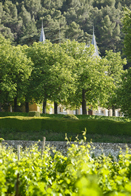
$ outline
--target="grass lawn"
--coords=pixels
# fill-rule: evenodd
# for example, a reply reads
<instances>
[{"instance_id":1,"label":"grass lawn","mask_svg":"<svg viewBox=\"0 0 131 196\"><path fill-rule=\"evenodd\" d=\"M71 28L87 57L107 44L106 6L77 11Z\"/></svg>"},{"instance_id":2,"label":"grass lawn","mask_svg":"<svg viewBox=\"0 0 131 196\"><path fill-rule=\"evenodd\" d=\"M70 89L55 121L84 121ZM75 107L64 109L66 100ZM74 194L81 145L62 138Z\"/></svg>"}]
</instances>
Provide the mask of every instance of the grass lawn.
<instances>
[{"instance_id":1,"label":"grass lawn","mask_svg":"<svg viewBox=\"0 0 131 196\"><path fill-rule=\"evenodd\" d=\"M33 130L30 134L30 132L20 132L12 130L8 130L0 129L0 138L4 138L6 140L30 140L35 141L42 140L45 135L47 141L65 141L65 135L64 133L60 133L49 131L41 131L33 132ZM127 136L113 136L109 135L91 134L86 134L87 140L88 141L90 142L92 139L92 142L98 142L115 143L131 143L131 137ZM76 135L71 133L68 133L67 136L69 140L74 141L76 137ZM82 132L81 135L78 135L78 138L81 139L83 138Z\"/></svg>"}]
</instances>

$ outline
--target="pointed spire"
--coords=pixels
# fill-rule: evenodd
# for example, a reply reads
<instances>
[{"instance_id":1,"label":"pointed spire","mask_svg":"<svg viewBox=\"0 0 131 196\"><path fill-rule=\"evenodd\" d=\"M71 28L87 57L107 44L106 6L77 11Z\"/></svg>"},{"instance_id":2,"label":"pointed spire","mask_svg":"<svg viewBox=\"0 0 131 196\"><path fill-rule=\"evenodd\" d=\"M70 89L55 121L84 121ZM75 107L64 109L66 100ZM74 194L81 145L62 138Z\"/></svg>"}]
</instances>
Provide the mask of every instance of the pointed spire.
<instances>
[{"instance_id":1,"label":"pointed spire","mask_svg":"<svg viewBox=\"0 0 131 196\"><path fill-rule=\"evenodd\" d=\"M95 48L95 52L94 55L99 56L98 48L96 42L94 31L94 25L93 27L93 35L91 44L93 44Z\"/></svg>"},{"instance_id":2,"label":"pointed spire","mask_svg":"<svg viewBox=\"0 0 131 196\"><path fill-rule=\"evenodd\" d=\"M45 41L45 36L43 26L43 20L42 22L42 26L41 33L39 41L44 43Z\"/></svg>"}]
</instances>

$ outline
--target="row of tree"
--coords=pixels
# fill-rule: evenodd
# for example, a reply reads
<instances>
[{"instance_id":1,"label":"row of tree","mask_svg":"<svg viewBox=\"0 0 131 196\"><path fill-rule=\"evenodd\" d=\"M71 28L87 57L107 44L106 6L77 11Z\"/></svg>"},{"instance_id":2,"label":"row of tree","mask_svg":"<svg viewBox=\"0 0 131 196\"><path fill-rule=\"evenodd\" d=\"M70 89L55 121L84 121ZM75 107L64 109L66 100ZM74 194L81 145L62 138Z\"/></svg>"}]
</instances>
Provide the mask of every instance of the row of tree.
<instances>
[{"instance_id":1,"label":"row of tree","mask_svg":"<svg viewBox=\"0 0 131 196\"><path fill-rule=\"evenodd\" d=\"M52 43L65 42L66 39L74 40L81 42L90 43L92 34L93 26L95 27L95 32L98 45L100 50L101 56L105 55L105 50L112 50L115 52L122 51L123 43L123 38L124 36L121 30L122 26L121 19L123 15L123 7L125 6L131 8L130 0L66 0L15 0L2 0L0 4L0 31L6 38L10 38L14 44L18 44L22 45L24 44L31 45L34 41L38 41L39 39L41 27L41 21L43 18L43 21L46 38L50 40Z\"/></svg>"},{"instance_id":2,"label":"row of tree","mask_svg":"<svg viewBox=\"0 0 131 196\"><path fill-rule=\"evenodd\" d=\"M120 85L119 92L120 99L119 101L121 109L124 113L126 115L131 117L131 68L130 68L126 70L122 76L122 81ZM124 13L124 15L122 19L123 28L123 32L125 36L124 37L124 52L127 57L131 63L131 10L127 8L125 8Z\"/></svg>"},{"instance_id":3,"label":"row of tree","mask_svg":"<svg viewBox=\"0 0 131 196\"><path fill-rule=\"evenodd\" d=\"M10 42L1 35L0 40L0 102L3 107L7 103L14 106L14 111L17 111L17 107L18 103L25 103L26 108L26 112L28 112L29 104L33 101L37 103L43 102L43 114L45 111L47 99L54 103L55 109L55 113L57 113L57 108L58 104L62 104L69 108L76 109L82 105L82 113L87 115L86 107L95 108L99 105L108 108L117 108L119 107L117 99L118 95L117 93L120 85L121 77L124 72L123 69L123 65L126 64L126 60L121 58L120 52L115 53L112 51L106 51L105 57L101 58L94 55L94 46L86 47L84 43L79 43L76 41L67 40L66 42L59 44L52 44L49 40L44 43L39 42L35 42L30 46L25 45L23 46L12 46Z\"/></svg>"}]
</instances>

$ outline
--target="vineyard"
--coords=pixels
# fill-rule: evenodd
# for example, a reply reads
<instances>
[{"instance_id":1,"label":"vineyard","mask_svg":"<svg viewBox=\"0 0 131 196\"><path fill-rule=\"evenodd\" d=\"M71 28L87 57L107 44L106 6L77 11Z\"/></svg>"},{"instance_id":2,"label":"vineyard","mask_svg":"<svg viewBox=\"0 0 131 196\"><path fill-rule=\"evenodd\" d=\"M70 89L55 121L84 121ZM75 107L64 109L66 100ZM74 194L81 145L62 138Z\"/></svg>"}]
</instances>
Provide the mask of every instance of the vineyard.
<instances>
[{"instance_id":1,"label":"vineyard","mask_svg":"<svg viewBox=\"0 0 131 196\"><path fill-rule=\"evenodd\" d=\"M90 143L86 143L86 138L84 134L84 139L80 141L76 138L76 142L70 146L68 150L67 155L64 155L60 152L51 147L47 146L43 147L43 151L36 145L29 148L21 149L20 148L16 150L11 147L7 148L6 146L1 143L0 148L0 196L42 196L46 195L53 196L61 196L65 195L70 196L70 195L75 196L77 195L82 196L90 195L88 196L103 196L101 195L110 196L122 196L131 195L131 155L128 149L124 152L120 151L119 157L114 157L110 155L105 157L104 153L97 157L90 155L91 147ZM67 140L68 144L70 142Z\"/></svg>"}]
</instances>

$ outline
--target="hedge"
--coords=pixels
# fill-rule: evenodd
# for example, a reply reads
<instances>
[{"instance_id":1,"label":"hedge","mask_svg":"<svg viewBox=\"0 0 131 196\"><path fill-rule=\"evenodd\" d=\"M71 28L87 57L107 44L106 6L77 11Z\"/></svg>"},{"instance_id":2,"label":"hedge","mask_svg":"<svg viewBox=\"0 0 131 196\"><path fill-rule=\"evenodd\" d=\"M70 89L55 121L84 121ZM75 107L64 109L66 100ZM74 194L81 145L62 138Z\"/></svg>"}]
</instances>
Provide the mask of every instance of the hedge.
<instances>
[{"instance_id":1,"label":"hedge","mask_svg":"<svg viewBox=\"0 0 131 196\"><path fill-rule=\"evenodd\" d=\"M75 116L79 119L96 119L107 120L105 119L113 121L126 122L131 122L131 118L121 117L110 116L106 116L90 115L72 115ZM0 117L13 116L25 116L25 117L29 116L29 113L23 112L0 112ZM57 118L62 118L66 116L67 115L61 114L44 114L40 113L41 118L42 117ZM31 111L30 113L32 113Z\"/></svg>"},{"instance_id":2,"label":"hedge","mask_svg":"<svg viewBox=\"0 0 131 196\"><path fill-rule=\"evenodd\" d=\"M28 113L24 112L0 112L0 117L13 116L28 116Z\"/></svg>"},{"instance_id":3,"label":"hedge","mask_svg":"<svg viewBox=\"0 0 131 196\"><path fill-rule=\"evenodd\" d=\"M40 112L36 111L30 111L29 113L28 111L28 116L33 117L40 117Z\"/></svg>"},{"instance_id":4,"label":"hedge","mask_svg":"<svg viewBox=\"0 0 131 196\"><path fill-rule=\"evenodd\" d=\"M85 130L85 128L87 129L87 133L93 134L95 133L99 134L118 135L127 135L131 136L131 122L118 122L112 121L105 119L106 120L86 119L73 120L69 119L59 119L44 117L46 118L40 117L15 117L11 116L13 117L0 117L0 129L5 128L3 129L12 130L27 132L45 130L50 130L55 132L74 133L78 134Z\"/></svg>"}]
</instances>

